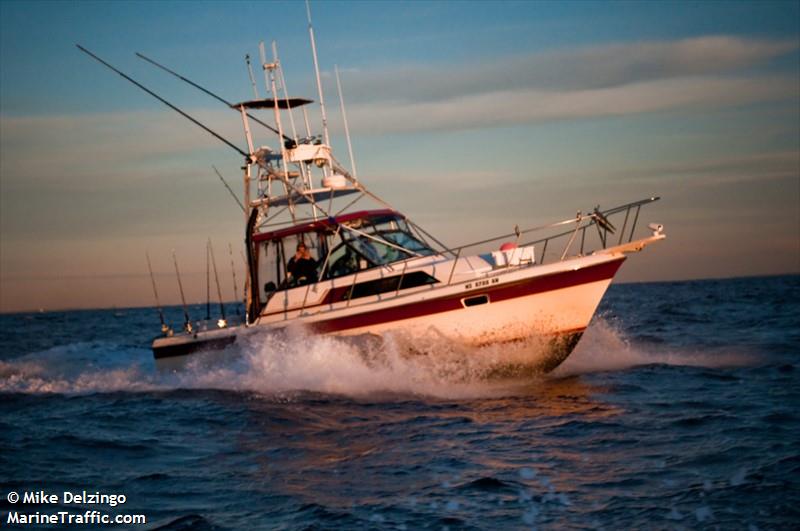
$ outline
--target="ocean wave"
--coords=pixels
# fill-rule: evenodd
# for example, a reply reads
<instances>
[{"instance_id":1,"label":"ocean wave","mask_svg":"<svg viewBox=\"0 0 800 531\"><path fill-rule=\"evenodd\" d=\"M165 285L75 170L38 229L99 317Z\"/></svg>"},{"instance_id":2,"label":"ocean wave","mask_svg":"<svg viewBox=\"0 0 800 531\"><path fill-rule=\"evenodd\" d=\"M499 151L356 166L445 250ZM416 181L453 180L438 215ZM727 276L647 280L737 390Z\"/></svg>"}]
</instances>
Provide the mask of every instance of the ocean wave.
<instances>
[{"instance_id":1,"label":"ocean wave","mask_svg":"<svg viewBox=\"0 0 800 531\"><path fill-rule=\"evenodd\" d=\"M52 348L0 363L0 392L29 393L72 393L141 392L178 389L218 389L273 394L303 391L352 396L374 395L380 393L427 396L452 399L512 395L536 381L597 372L625 370L639 365L660 364L708 367L734 366L750 363L753 356L725 351L715 352L669 350L660 345L633 342L609 321L599 318L594 320L573 354L550 375L516 370L547 346L538 340L474 347L459 345L434 333L411 337L401 333L353 338L314 335L299 327L291 327L283 331L254 331L241 335L234 346L224 351L193 356L179 371L163 371L156 368L149 350L105 342L82 342Z\"/></svg>"},{"instance_id":2,"label":"ocean wave","mask_svg":"<svg viewBox=\"0 0 800 531\"><path fill-rule=\"evenodd\" d=\"M711 348L698 349L669 347L657 342L633 341L617 326L604 318L595 318L575 350L567 360L553 372L553 376L569 376L590 373L625 370L639 366L657 364L679 366L717 368L745 366L753 364L758 360L758 356L739 347Z\"/></svg>"}]
</instances>

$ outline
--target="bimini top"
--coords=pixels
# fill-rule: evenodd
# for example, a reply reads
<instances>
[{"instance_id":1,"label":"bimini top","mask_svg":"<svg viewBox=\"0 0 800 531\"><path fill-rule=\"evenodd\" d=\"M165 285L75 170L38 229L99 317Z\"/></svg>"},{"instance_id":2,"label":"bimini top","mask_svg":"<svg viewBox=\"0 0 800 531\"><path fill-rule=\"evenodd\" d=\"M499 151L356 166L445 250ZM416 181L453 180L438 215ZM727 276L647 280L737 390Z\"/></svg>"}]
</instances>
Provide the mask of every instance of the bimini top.
<instances>
[{"instance_id":1,"label":"bimini top","mask_svg":"<svg viewBox=\"0 0 800 531\"><path fill-rule=\"evenodd\" d=\"M259 242L280 239L285 237L308 232L318 232L326 230L334 230L337 225L352 222L361 219L367 220L374 224L386 222L396 218L405 219L404 215L391 209L379 209L375 210L366 210L343 214L335 217L323 218L274 231L259 233L253 235L253 242Z\"/></svg>"},{"instance_id":2,"label":"bimini top","mask_svg":"<svg viewBox=\"0 0 800 531\"><path fill-rule=\"evenodd\" d=\"M275 107L275 100L271 98L267 98L265 99L257 99L229 105L231 108L238 109L241 107L248 109L270 109ZM308 104L313 102L313 100L302 98L279 98L277 101L277 105L279 109L285 109L297 107Z\"/></svg>"}]
</instances>

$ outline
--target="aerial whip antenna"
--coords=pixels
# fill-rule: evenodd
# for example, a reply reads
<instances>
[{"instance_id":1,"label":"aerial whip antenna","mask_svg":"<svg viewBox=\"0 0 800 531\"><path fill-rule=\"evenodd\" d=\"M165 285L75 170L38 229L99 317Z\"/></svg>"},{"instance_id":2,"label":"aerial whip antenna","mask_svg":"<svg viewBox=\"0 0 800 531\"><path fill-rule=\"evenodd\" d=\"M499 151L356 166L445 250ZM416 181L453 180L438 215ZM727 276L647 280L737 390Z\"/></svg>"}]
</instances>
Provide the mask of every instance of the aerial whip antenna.
<instances>
[{"instance_id":1,"label":"aerial whip antenna","mask_svg":"<svg viewBox=\"0 0 800 531\"><path fill-rule=\"evenodd\" d=\"M234 199L243 211L245 211L245 207L228 184L214 164L212 167L221 181Z\"/></svg>"},{"instance_id":2,"label":"aerial whip antenna","mask_svg":"<svg viewBox=\"0 0 800 531\"><path fill-rule=\"evenodd\" d=\"M190 320L186 303L177 261L175 251L173 248L172 253L173 259L180 292L184 315L185 320L184 323L184 328L187 332L192 333L192 326Z\"/></svg>"},{"instance_id":3,"label":"aerial whip antenna","mask_svg":"<svg viewBox=\"0 0 800 531\"><path fill-rule=\"evenodd\" d=\"M111 65L80 45L76 44L77 48L130 82L157 99L206 131L224 143L238 152L248 160L251 156L223 137L183 111L154 92L132 78Z\"/></svg>"},{"instance_id":4,"label":"aerial whip antenna","mask_svg":"<svg viewBox=\"0 0 800 531\"><path fill-rule=\"evenodd\" d=\"M293 136L293 140L297 143L297 133L291 105L289 105L289 94L286 85L282 65L278 59L277 45L274 39L271 44L272 48L273 56L277 65L278 80L283 91L288 110Z\"/></svg>"},{"instance_id":5,"label":"aerial whip antenna","mask_svg":"<svg viewBox=\"0 0 800 531\"><path fill-rule=\"evenodd\" d=\"M250 80L254 91L254 95L256 99L260 99L252 67L249 54L245 54L245 59L247 66Z\"/></svg>"},{"instance_id":6,"label":"aerial whip antenna","mask_svg":"<svg viewBox=\"0 0 800 531\"><path fill-rule=\"evenodd\" d=\"M162 308L159 299L153 272L148 252L146 250L146 257L149 271L157 308L161 324L161 329L162 333L166 334L169 332L169 328L166 324Z\"/></svg>"},{"instance_id":7,"label":"aerial whip antenna","mask_svg":"<svg viewBox=\"0 0 800 531\"><path fill-rule=\"evenodd\" d=\"M345 132L349 155L353 178L353 179L357 181L357 172L353 152L345 107L339 74L338 65L334 65L336 80L340 103L341 110Z\"/></svg>"},{"instance_id":8,"label":"aerial whip antenna","mask_svg":"<svg viewBox=\"0 0 800 531\"><path fill-rule=\"evenodd\" d=\"M319 67L316 47L314 33L312 24L310 4L308 0L306 0L306 7L310 40L317 84L322 122L324 141L326 145L330 146L330 142L327 123L327 117L325 107Z\"/></svg>"},{"instance_id":9,"label":"aerial whip antenna","mask_svg":"<svg viewBox=\"0 0 800 531\"><path fill-rule=\"evenodd\" d=\"M136 56L169 73L181 80L189 84L231 108L238 110L232 106L236 104L234 104L226 100L220 96L181 75L165 66L149 58L138 52L136 52ZM246 113L250 119L268 129L274 133L278 134L278 130L272 126L262 121L256 117L248 113ZM256 96L258 100L258 94L256 89ZM285 140L289 140L289 138L285 136ZM253 83L255 83L254 78L253 79Z\"/></svg>"}]
</instances>

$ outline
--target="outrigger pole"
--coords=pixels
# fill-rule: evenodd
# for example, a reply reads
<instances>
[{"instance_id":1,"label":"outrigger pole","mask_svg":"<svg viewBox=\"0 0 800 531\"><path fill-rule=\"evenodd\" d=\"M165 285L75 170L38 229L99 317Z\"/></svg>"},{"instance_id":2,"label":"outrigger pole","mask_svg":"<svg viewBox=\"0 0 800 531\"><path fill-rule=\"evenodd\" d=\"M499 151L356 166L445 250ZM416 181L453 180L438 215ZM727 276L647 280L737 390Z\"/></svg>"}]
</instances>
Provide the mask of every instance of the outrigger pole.
<instances>
[{"instance_id":1,"label":"outrigger pole","mask_svg":"<svg viewBox=\"0 0 800 531\"><path fill-rule=\"evenodd\" d=\"M157 99L206 131L242 155L248 160L251 160L251 155L247 153L228 140L206 126L179 108L157 94L132 78L111 65L80 45L76 44L77 48L130 82Z\"/></svg>"},{"instance_id":2,"label":"outrigger pole","mask_svg":"<svg viewBox=\"0 0 800 531\"><path fill-rule=\"evenodd\" d=\"M135 54L140 58L169 73L183 81L198 89L235 110L239 109L234 104L226 100L220 96L192 81L163 65L162 65L138 52ZM253 115L245 113L250 119L268 129L276 134L280 134L276 128L262 121ZM250 64L249 55L245 57L248 64L249 72L257 99L259 98L257 89ZM289 136L282 135L284 140L292 140Z\"/></svg>"}]
</instances>

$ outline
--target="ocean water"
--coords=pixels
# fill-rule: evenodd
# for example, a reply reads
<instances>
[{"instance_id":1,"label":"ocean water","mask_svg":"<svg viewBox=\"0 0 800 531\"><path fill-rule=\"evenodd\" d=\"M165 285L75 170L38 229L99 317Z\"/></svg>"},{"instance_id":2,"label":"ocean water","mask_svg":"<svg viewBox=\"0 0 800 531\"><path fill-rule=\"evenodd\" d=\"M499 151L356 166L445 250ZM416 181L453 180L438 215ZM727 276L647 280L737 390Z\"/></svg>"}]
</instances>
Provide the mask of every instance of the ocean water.
<instances>
[{"instance_id":1,"label":"ocean water","mask_svg":"<svg viewBox=\"0 0 800 531\"><path fill-rule=\"evenodd\" d=\"M283 334L256 334L216 359L202 359L175 373L156 370L148 344L159 328L153 308L0 315L0 527L6 526L10 511L47 514L98 509L105 514L144 514L148 523L118 527L136 529L784 529L800 528L800 275L708 281L613 285L578 348L554 373L521 381L486 381L483 362L506 355L502 347L467 352L432 338L414 338L416 357L391 346L410 338L394 338L379 349L291 330ZM124 494L124 505L10 503L7 493L41 491L46 493L85 492ZM181 309L169 308L169 320L179 325Z\"/></svg>"}]
</instances>

